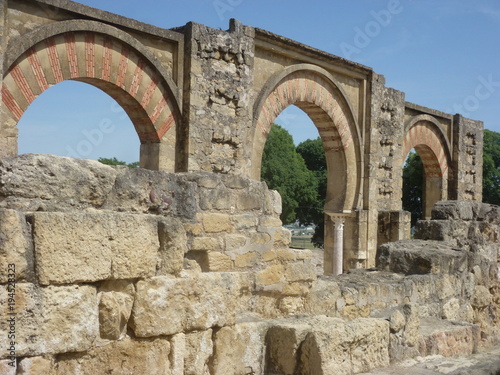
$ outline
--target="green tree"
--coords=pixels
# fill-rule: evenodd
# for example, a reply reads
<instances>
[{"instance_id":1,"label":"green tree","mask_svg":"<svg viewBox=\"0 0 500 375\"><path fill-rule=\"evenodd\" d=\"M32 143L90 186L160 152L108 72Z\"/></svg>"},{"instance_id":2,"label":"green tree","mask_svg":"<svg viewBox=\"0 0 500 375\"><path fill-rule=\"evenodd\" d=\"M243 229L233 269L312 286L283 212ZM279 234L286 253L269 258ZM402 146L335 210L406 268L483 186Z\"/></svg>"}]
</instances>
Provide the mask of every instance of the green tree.
<instances>
[{"instance_id":1,"label":"green tree","mask_svg":"<svg viewBox=\"0 0 500 375\"><path fill-rule=\"evenodd\" d=\"M500 133L485 129L484 132L483 161L483 202L498 205L500 205Z\"/></svg>"},{"instance_id":2,"label":"green tree","mask_svg":"<svg viewBox=\"0 0 500 375\"><path fill-rule=\"evenodd\" d=\"M314 174L318 182L318 186L315 204L303 211L304 218L302 220L306 222L315 224L315 231L311 240L316 247L323 247L324 241L324 207L327 188L327 167L325 154L321 138L319 137L313 140L309 139L301 143L297 147L297 152L304 158L306 165Z\"/></svg>"},{"instance_id":3,"label":"green tree","mask_svg":"<svg viewBox=\"0 0 500 375\"><path fill-rule=\"evenodd\" d=\"M128 165L126 162L118 160L116 157L110 158L105 158L102 157L98 158L98 161L104 164L109 165L115 166L118 165L123 165L127 166L131 168L138 168L139 166L139 162L128 163Z\"/></svg>"},{"instance_id":4,"label":"green tree","mask_svg":"<svg viewBox=\"0 0 500 375\"><path fill-rule=\"evenodd\" d=\"M292 136L284 129L278 125L273 125L267 139L263 154L261 173L261 179L267 183L269 188L277 190L280 194L282 198L282 210L281 219L284 224L294 223L298 218L303 224L301 217L302 208L313 206L316 202L318 184L313 172L308 170L303 158L296 151Z\"/></svg>"},{"instance_id":5,"label":"green tree","mask_svg":"<svg viewBox=\"0 0 500 375\"><path fill-rule=\"evenodd\" d=\"M408 156L403 167L403 192L402 203L403 209L411 213L411 225L414 226L418 220L422 218L423 213L422 208L422 204L424 176L424 169L422 161L418 153L412 151Z\"/></svg>"}]
</instances>

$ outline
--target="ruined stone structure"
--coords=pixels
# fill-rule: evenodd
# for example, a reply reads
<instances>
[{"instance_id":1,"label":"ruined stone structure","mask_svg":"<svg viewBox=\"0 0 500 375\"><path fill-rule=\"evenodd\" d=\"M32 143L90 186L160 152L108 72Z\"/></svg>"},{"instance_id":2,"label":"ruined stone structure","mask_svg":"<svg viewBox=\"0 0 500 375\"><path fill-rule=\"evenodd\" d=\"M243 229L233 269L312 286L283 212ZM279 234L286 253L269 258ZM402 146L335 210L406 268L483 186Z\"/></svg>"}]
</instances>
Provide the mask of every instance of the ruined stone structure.
<instances>
[{"instance_id":1,"label":"ruined stone structure","mask_svg":"<svg viewBox=\"0 0 500 375\"><path fill-rule=\"evenodd\" d=\"M14 333L15 345L0 352L0 373L16 374L10 355L16 355L17 374L314 374L356 374L422 354L467 355L498 340L500 208L481 204L482 123L405 102L403 93L384 86L384 78L369 68L232 20L228 32L193 23L168 31L64 0L1 0L0 18L2 77L0 121L0 330L2 344ZM115 99L130 116L141 141L140 169L114 168L92 161L41 155L17 155L17 123L31 102L50 86L68 78L99 87ZM292 103L310 115L322 138L328 164L324 274L318 278L311 251L290 249L290 233L280 225L281 197L259 181L262 152L269 129L280 112ZM409 239L409 215L401 210L402 164L412 147L422 156L425 168L425 221L419 222L415 241ZM338 276L327 276L336 270L352 272ZM3 318L15 311L15 324ZM342 254L343 264L333 262Z\"/></svg>"}]
</instances>

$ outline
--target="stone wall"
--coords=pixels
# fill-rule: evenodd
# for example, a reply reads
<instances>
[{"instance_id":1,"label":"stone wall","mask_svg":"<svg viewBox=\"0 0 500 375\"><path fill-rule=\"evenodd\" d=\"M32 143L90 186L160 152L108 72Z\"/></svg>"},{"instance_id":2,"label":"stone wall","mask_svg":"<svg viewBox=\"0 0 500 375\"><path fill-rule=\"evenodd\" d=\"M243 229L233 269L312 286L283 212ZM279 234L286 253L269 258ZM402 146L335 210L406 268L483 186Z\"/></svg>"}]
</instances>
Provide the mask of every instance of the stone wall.
<instances>
[{"instance_id":1,"label":"stone wall","mask_svg":"<svg viewBox=\"0 0 500 375\"><path fill-rule=\"evenodd\" d=\"M377 269L358 270L336 277L317 277L311 251L289 249L290 233L280 225L281 197L262 183L237 176L202 172L177 174L103 165L97 162L44 155L25 155L0 161L0 301L2 342L8 342L6 335L14 333L17 374L93 374L108 371L118 374L154 373L181 374L328 374L341 369L344 374L359 373L416 355L466 355L498 340L498 300L499 208L478 203L444 202L436 206L432 220L419 223L420 240L401 241L380 246ZM0 352L0 372L15 375L8 350ZM7 321L11 311L16 312L14 323Z\"/></svg>"}]
</instances>

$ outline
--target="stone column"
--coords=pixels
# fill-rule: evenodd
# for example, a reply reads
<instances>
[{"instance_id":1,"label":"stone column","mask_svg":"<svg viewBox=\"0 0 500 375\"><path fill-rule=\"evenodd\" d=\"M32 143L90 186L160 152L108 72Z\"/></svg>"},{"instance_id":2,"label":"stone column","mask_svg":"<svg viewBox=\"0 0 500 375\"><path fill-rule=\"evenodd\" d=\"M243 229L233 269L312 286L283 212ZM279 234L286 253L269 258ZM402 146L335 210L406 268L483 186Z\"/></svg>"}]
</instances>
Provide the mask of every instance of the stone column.
<instances>
[{"instance_id":1,"label":"stone column","mask_svg":"<svg viewBox=\"0 0 500 375\"><path fill-rule=\"evenodd\" d=\"M344 242L343 238L344 226L344 217L334 216L333 215L332 219L334 223L334 236L333 259L333 275L338 275L343 273L343 262Z\"/></svg>"}]
</instances>

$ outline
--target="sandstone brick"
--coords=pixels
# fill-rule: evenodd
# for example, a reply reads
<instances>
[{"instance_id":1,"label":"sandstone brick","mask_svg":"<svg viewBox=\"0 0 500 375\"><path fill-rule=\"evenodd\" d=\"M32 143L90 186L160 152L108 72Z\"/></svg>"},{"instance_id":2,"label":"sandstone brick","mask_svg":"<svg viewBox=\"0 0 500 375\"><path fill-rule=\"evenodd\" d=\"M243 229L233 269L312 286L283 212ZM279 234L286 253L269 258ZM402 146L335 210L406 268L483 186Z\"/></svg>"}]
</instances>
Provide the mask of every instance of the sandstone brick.
<instances>
[{"instance_id":1,"label":"sandstone brick","mask_svg":"<svg viewBox=\"0 0 500 375\"><path fill-rule=\"evenodd\" d=\"M282 223L279 217L271 216L262 216L259 221L259 225L263 227L281 227L282 225Z\"/></svg>"},{"instance_id":2,"label":"sandstone brick","mask_svg":"<svg viewBox=\"0 0 500 375\"><path fill-rule=\"evenodd\" d=\"M126 214L104 213L34 213L32 217L36 259L36 266L39 282L44 285L52 283L57 284L76 282L90 282L112 278L118 279L137 278L155 275L159 244L157 226L156 222L149 217Z\"/></svg>"},{"instance_id":3,"label":"sandstone brick","mask_svg":"<svg viewBox=\"0 0 500 375\"><path fill-rule=\"evenodd\" d=\"M247 239L247 237L242 235L236 234L232 235L226 235L224 241L225 239L225 250L228 251L232 251L237 250L245 246Z\"/></svg>"},{"instance_id":4,"label":"sandstone brick","mask_svg":"<svg viewBox=\"0 0 500 375\"><path fill-rule=\"evenodd\" d=\"M170 374L170 364L169 360L170 346L169 341L165 338L157 338L145 340L138 340L127 337L120 341L114 341L108 345L94 348L85 353L66 354L58 356L58 361L56 375L66 375L70 374L91 375L110 373L125 374Z\"/></svg>"},{"instance_id":5,"label":"sandstone brick","mask_svg":"<svg viewBox=\"0 0 500 375\"><path fill-rule=\"evenodd\" d=\"M25 216L21 213L17 211L8 209L0 209L0 283L7 283L8 279L9 269L9 264L14 265L15 271L15 277L17 281L23 280L30 281L34 281L35 276L34 271L33 247L29 230L26 221Z\"/></svg>"},{"instance_id":6,"label":"sandstone brick","mask_svg":"<svg viewBox=\"0 0 500 375\"><path fill-rule=\"evenodd\" d=\"M260 210L262 207L262 195L254 193L245 191L241 191L243 192L238 193L236 201L236 206L238 210L243 211Z\"/></svg>"},{"instance_id":7,"label":"sandstone brick","mask_svg":"<svg viewBox=\"0 0 500 375\"><path fill-rule=\"evenodd\" d=\"M233 228L231 221L231 216L227 214L215 213L206 213L202 215L202 222L204 230L208 233L231 232Z\"/></svg>"},{"instance_id":8,"label":"sandstone brick","mask_svg":"<svg viewBox=\"0 0 500 375\"><path fill-rule=\"evenodd\" d=\"M308 263L302 262L298 262L294 263L286 264L285 273L285 277L289 282L302 281L311 281L315 280L317 276L315 266L309 262Z\"/></svg>"},{"instance_id":9,"label":"sandstone brick","mask_svg":"<svg viewBox=\"0 0 500 375\"><path fill-rule=\"evenodd\" d=\"M273 260L277 259L277 254L275 250L273 248L272 250L266 251L266 252L262 254L262 260L265 262L273 261Z\"/></svg>"},{"instance_id":10,"label":"sandstone brick","mask_svg":"<svg viewBox=\"0 0 500 375\"><path fill-rule=\"evenodd\" d=\"M81 285L37 287L33 284L19 283L16 287L15 301L16 355L20 357L25 356L32 356L75 351L84 351L90 348L92 344L98 336L99 330L99 324L97 307L98 303L95 287ZM3 342L7 342L8 324L7 319L1 319L0 324L0 338ZM0 300L7 301L6 287L0 286ZM8 306L4 304L0 306L0 316L7 317ZM5 355L5 351L0 353L0 359Z\"/></svg>"},{"instance_id":11,"label":"sandstone brick","mask_svg":"<svg viewBox=\"0 0 500 375\"><path fill-rule=\"evenodd\" d=\"M191 248L192 250L197 251L219 251L221 247L218 239L217 238L209 237L195 237L192 241Z\"/></svg>"},{"instance_id":12,"label":"sandstone brick","mask_svg":"<svg viewBox=\"0 0 500 375\"><path fill-rule=\"evenodd\" d=\"M128 322L131 313L133 302L133 297L126 293L114 292L100 292L99 309L100 337L104 339L115 340L121 339L125 336Z\"/></svg>"},{"instance_id":13,"label":"sandstone brick","mask_svg":"<svg viewBox=\"0 0 500 375\"><path fill-rule=\"evenodd\" d=\"M137 288L136 301L133 306L131 325L137 337L149 337L161 335L172 335L183 331L198 330L203 330L213 327L234 324L236 311L240 306L241 297L250 290L250 282L245 275L234 273L204 273L191 278L174 279L165 277L157 277L137 282Z\"/></svg>"},{"instance_id":14,"label":"sandstone brick","mask_svg":"<svg viewBox=\"0 0 500 375\"><path fill-rule=\"evenodd\" d=\"M249 252L247 253L241 254L236 256L235 259L235 267L238 268L246 268L256 266L260 258L259 254L255 252Z\"/></svg>"},{"instance_id":15,"label":"sandstone brick","mask_svg":"<svg viewBox=\"0 0 500 375\"><path fill-rule=\"evenodd\" d=\"M291 243L291 231L285 228L280 228L279 230L275 232L274 237L274 246L277 247L283 247L287 248Z\"/></svg>"},{"instance_id":16,"label":"sandstone brick","mask_svg":"<svg viewBox=\"0 0 500 375\"><path fill-rule=\"evenodd\" d=\"M207 258L208 268L209 272L228 272L233 270L233 262L230 257L226 254L218 252L207 252Z\"/></svg>"},{"instance_id":17,"label":"sandstone brick","mask_svg":"<svg viewBox=\"0 0 500 375\"><path fill-rule=\"evenodd\" d=\"M256 227L258 223L258 218L256 215L252 214L238 214L240 215L235 215L233 216L234 224L236 229L246 229L254 227Z\"/></svg>"},{"instance_id":18,"label":"sandstone brick","mask_svg":"<svg viewBox=\"0 0 500 375\"><path fill-rule=\"evenodd\" d=\"M259 271L256 275L256 284L258 285L265 286L274 284L279 283L283 281L284 273L284 269L283 265L271 265L264 269L265 270Z\"/></svg>"}]
</instances>

